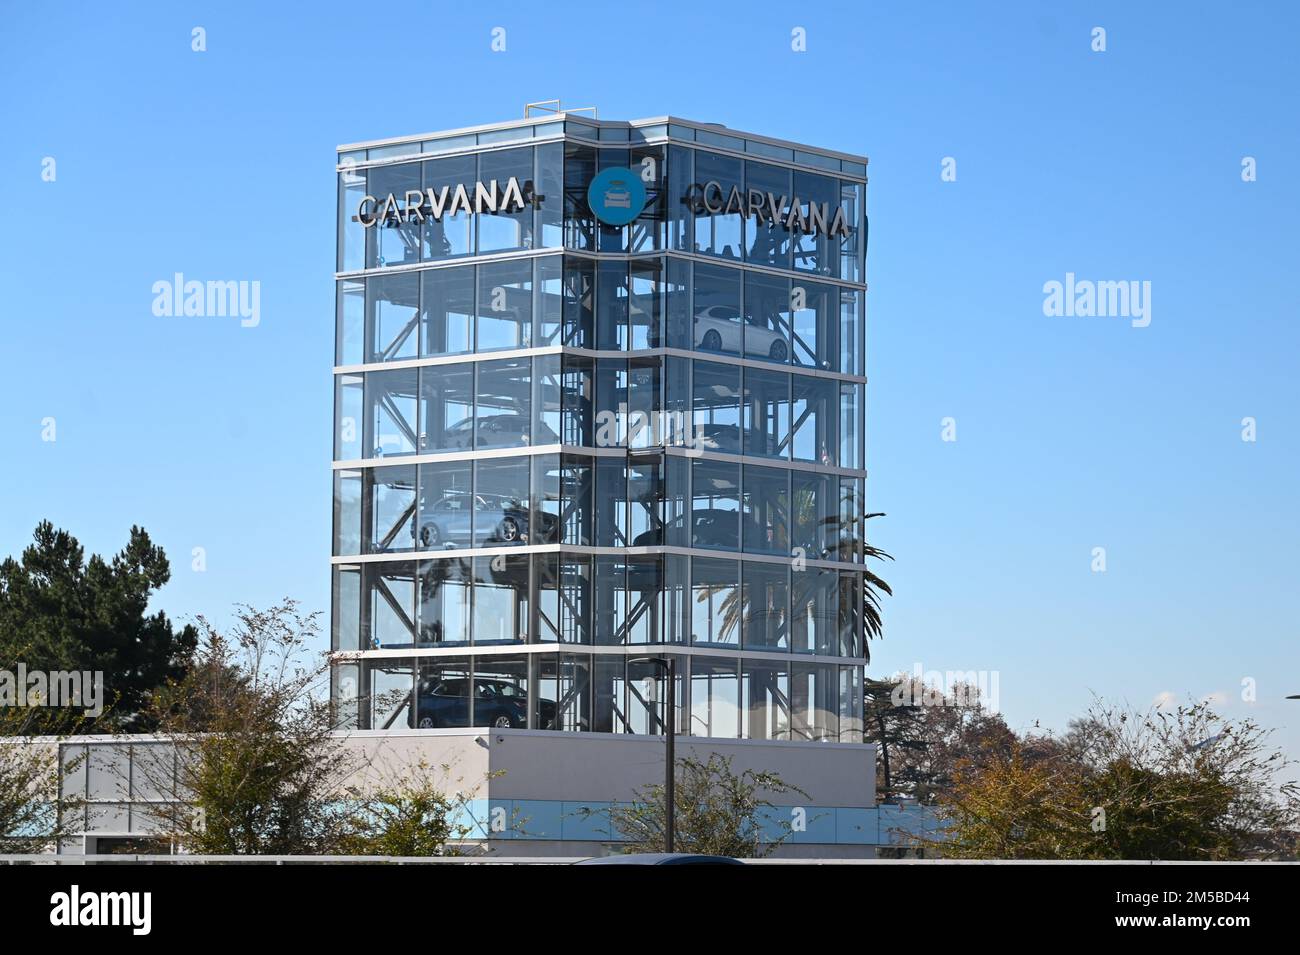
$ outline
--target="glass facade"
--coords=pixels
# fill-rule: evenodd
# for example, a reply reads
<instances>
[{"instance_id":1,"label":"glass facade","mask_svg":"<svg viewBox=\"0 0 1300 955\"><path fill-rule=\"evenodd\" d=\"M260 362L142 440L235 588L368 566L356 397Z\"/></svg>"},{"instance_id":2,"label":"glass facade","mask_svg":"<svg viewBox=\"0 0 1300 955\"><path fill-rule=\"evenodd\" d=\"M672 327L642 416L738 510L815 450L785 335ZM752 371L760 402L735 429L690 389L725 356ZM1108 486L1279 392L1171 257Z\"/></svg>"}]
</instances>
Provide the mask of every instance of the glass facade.
<instances>
[{"instance_id":1,"label":"glass facade","mask_svg":"<svg viewBox=\"0 0 1300 955\"><path fill-rule=\"evenodd\" d=\"M551 121L345 151L340 155L335 354L333 589L334 699L351 726L362 729L504 727L658 735L671 717L684 735L772 740L862 742L863 514L865 510L865 162L677 123L630 124ZM625 225L626 189L589 199L591 180L612 170L637 177L645 206ZM674 687L653 657L676 662Z\"/></svg>"}]
</instances>

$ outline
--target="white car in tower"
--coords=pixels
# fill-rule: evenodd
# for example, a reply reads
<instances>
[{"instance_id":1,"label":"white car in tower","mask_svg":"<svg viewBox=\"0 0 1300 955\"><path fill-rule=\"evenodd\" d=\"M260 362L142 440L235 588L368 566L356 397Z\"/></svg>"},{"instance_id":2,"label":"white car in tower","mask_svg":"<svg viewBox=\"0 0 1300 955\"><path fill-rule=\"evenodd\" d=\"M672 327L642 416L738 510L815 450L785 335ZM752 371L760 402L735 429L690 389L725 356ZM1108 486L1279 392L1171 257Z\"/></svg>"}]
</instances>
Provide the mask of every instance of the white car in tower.
<instances>
[{"instance_id":1,"label":"white car in tower","mask_svg":"<svg viewBox=\"0 0 1300 955\"><path fill-rule=\"evenodd\" d=\"M696 312L694 324L694 345L699 350L742 354L742 334L743 338L743 354L750 356L761 356L783 364L788 360L789 346L783 333L755 323L754 318L742 316L740 310L728 305L710 305Z\"/></svg>"}]
</instances>

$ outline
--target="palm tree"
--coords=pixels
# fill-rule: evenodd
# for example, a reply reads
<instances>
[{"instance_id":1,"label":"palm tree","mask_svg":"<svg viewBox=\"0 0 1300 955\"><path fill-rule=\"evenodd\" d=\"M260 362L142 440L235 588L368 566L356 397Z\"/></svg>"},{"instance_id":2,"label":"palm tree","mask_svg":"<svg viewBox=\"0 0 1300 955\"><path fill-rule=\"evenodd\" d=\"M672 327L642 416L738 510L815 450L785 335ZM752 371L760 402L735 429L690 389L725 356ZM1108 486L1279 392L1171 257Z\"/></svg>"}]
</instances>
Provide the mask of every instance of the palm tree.
<instances>
[{"instance_id":1,"label":"palm tree","mask_svg":"<svg viewBox=\"0 0 1300 955\"><path fill-rule=\"evenodd\" d=\"M881 614L881 593L892 596L892 588L867 565L864 574L864 640L863 649L865 658L870 662L869 640L883 637L883 624ZM881 512L864 514L863 520L864 528L863 533L866 563L872 560L893 560L892 555L873 545L866 539L865 522L871 518L886 516Z\"/></svg>"}]
</instances>

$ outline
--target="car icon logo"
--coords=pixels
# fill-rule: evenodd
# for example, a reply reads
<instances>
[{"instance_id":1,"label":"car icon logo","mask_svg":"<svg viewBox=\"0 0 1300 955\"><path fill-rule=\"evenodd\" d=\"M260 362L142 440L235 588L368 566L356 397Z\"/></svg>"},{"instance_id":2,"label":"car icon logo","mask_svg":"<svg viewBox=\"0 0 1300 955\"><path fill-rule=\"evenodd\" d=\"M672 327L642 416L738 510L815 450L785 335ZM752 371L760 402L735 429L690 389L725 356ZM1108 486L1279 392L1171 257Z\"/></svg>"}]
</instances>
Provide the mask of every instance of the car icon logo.
<instances>
[{"instance_id":1,"label":"car icon logo","mask_svg":"<svg viewBox=\"0 0 1300 955\"><path fill-rule=\"evenodd\" d=\"M606 208L616 208L631 209L632 205L630 192L621 180L615 180L604 193L604 200Z\"/></svg>"},{"instance_id":2,"label":"car icon logo","mask_svg":"<svg viewBox=\"0 0 1300 955\"><path fill-rule=\"evenodd\" d=\"M640 215L647 202L646 188L637 173L630 169L621 167L604 169L591 180L587 192L588 204L595 217L607 225L618 227L628 225Z\"/></svg>"}]
</instances>

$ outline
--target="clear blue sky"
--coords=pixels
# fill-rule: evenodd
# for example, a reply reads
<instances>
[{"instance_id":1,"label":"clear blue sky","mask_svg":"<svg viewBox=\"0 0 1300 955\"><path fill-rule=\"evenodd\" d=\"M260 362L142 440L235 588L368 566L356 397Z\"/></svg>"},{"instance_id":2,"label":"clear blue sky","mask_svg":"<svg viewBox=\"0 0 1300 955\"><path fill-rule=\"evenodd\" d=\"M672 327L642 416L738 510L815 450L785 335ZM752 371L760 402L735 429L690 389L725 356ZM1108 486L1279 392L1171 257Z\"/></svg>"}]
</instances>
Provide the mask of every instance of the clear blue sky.
<instances>
[{"instance_id":1,"label":"clear blue sky","mask_svg":"<svg viewBox=\"0 0 1300 955\"><path fill-rule=\"evenodd\" d=\"M114 552L138 522L172 555L175 577L157 602L172 614L227 618L234 601L266 604L286 594L327 610L336 144L510 119L537 98L598 105L605 119L671 114L869 155L869 495L894 589L874 669L999 670L1001 705L1013 725L1060 726L1096 693L1145 705L1159 695L1225 695L1224 711L1281 727L1280 742L1300 757L1300 681L1296 604L1300 458L1295 210L1300 206L1297 13L1292 4L997 3L449 4L388 2L381 4L7 4L0 42L4 301L0 390L0 554L19 551L43 517L74 532L91 551ZM179 271L192 278L260 280L262 323L154 317L151 286ZM1043 284L1065 276L1152 282L1152 321L1043 316ZM1257 158L1258 182L1241 181L1241 157ZM1240 701L1242 678L1257 680L1259 703ZM1241 441L1242 417L1258 419L1258 441ZM1107 28L1107 52L1090 50L1092 27ZM192 27L207 29L207 52L191 52ZM1091 572L1092 548L1106 547L1107 572ZM792 28L806 28L808 52L791 51ZM941 418L956 418L957 442L941 441ZM194 546L207 549L207 572L189 569ZM506 27L506 52L491 52L491 29ZM941 182L941 160L957 159L957 182ZM45 417L57 419L57 442L40 440ZM56 182L40 178L45 156L57 160Z\"/></svg>"}]
</instances>

